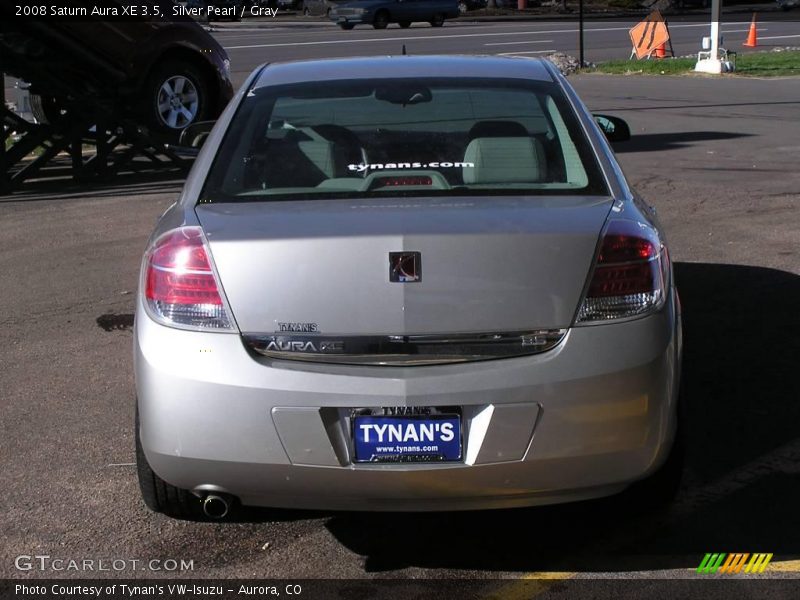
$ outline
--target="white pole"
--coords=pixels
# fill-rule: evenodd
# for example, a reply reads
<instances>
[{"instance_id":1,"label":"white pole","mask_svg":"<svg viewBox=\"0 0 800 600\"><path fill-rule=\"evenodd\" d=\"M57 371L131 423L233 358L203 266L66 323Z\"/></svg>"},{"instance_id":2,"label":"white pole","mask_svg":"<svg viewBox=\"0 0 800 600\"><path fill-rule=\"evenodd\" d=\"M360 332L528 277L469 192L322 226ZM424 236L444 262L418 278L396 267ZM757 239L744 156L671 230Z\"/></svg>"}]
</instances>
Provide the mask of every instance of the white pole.
<instances>
[{"instance_id":1,"label":"white pole","mask_svg":"<svg viewBox=\"0 0 800 600\"><path fill-rule=\"evenodd\" d=\"M717 74L723 72L723 64L719 57L719 48L720 28L722 0L712 0L711 9L710 38L711 43L710 48L709 57L698 61L695 68L695 71Z\"/></svg>"},{"instance_id":2,"label":"white pole","mask_svg":"<svg viewBox=\"0 0 800 600\"><path fill-rule=\"evenodd\" d=\"M710 37L711 35L711 58L717 60L719 59L719 36L721 12L721 0L712 0Z\"/></svg>"}]
</instances>

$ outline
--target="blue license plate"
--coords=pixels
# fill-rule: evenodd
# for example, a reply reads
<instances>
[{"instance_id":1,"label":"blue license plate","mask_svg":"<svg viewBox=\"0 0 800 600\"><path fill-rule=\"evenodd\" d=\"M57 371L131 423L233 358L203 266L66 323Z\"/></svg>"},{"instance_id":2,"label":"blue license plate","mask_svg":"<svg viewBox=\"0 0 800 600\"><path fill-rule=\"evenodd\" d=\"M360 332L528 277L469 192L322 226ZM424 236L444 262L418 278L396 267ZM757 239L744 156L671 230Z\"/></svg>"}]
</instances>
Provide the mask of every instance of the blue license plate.
<instances>
[{"instance_id":1,"label":"blue license plate","mask_svg":"<svg viewBox=\"0 0 800 600\"><path fill-rule=\"evenodd\" d=\"M457 461L461 459L462 447L459 415L433 415L397 417L393 416L370 416L362 415L354 417L353 430L356 462L418 462Z\"/></svg>"}]
</instances>

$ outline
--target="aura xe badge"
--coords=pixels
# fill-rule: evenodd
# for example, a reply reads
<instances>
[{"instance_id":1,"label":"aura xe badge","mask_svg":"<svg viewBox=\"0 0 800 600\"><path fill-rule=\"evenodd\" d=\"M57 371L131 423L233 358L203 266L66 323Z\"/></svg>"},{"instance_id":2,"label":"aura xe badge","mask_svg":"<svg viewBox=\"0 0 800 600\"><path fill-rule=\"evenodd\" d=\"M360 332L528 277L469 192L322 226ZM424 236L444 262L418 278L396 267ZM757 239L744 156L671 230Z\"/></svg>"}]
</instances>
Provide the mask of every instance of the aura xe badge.
<instances>
[{"instance_id":1,"label":"aura xe badge","mask_svg":"<svg viewBox=\"0 0 800 600\"><path fill-rule=\"evenodd\" d=\"M408 283L421 281L421 256L420 252L391 252L389 255L389 278L390 282Z\"/></svg>"}]
</instances>

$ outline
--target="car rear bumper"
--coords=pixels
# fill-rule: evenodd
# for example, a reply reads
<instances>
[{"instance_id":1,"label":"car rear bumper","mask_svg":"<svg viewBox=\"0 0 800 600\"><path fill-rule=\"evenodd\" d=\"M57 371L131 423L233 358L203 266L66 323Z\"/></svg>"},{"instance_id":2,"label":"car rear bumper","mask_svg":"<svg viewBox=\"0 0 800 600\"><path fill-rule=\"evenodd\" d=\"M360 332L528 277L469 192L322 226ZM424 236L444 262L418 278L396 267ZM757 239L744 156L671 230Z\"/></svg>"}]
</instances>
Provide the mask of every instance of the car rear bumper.
<instances>
[{"instance_id":1,"label":"car rear bumper","mask_svg":"<svg viewBox=\"0 0 800 600\"><path fill-rule=\"evenodd\" d=\"M664 460L674 438L680 366L680 327L673 300L655 315L622 323L572 328L558 348L537 356L430 367L365 367L310 364L286 361L259 362L247 353L239 335L189 332L158 326L139 307L135 327L135 366L142 446L153 470L170 484L197 491L224 491L240 498L245 505L327 509L376 510L446 510L511 507L578 500L612 494L653 471ZM428 464L353 464L348 417L352 408L391 406L454 406L462 407L464 435L463 462Z\"/></svg>"}]
</instances>

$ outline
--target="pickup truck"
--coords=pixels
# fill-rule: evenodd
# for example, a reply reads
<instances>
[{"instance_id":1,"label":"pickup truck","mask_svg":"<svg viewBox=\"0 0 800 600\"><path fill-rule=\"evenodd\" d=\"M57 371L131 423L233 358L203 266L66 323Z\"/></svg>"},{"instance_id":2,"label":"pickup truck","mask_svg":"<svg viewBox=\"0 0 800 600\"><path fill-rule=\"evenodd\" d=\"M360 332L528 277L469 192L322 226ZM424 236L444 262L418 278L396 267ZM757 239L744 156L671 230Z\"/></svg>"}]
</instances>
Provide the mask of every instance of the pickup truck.
<instances>
[{"instance_id":1,"label":"pickup truck","mask_svg":"<svg viewBox=\"0 0 800 600\"><path fill-rule=\"evenodd\" d=\"M434 27L441 27L446 19L459 16L458 0L357 0L341 4L331 10L329 14L330 19L339 25L342 29L349 30L358 24L371 24L376 29L385 29L389 23L397 23L404 28L410 27L412 22L428 22Z\"/></svg>"}]
</instances>

